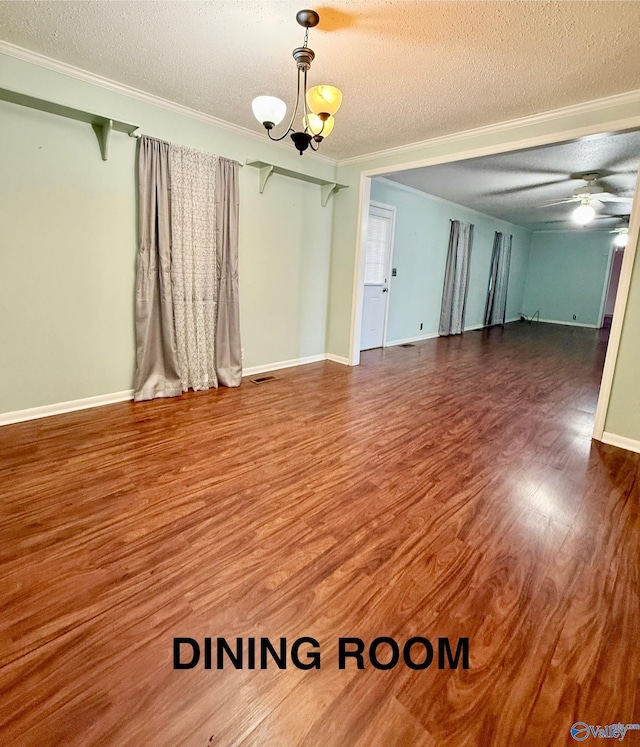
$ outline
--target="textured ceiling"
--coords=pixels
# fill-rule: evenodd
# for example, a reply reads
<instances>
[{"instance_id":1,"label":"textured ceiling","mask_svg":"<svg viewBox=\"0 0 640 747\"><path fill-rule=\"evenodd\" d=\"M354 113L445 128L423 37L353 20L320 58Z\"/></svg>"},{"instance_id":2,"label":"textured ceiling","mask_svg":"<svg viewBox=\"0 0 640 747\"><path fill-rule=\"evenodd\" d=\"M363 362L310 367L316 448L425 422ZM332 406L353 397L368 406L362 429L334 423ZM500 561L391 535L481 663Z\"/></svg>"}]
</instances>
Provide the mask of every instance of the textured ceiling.
<instances>
[{"instance_id":1,"label":"textured ceiling","mask_svg":"<svg viewBox=\"0 0 640 747\"><path fill-rule=\"evenodd\" d=\"M393 173L386 178L534 230L577 228L570 220L570 214L577 207L575 203L550 206L544 205L571 197L575 188L584 186L585 182L577 177L585 172L598 172L601 176L600 182L613 194L622 197L633 197L640 158L640 131L586 138L572 142ZM629 215L632 202L596 204L599 217L588 225L590 229L612 228L629 223L623 218L604 218L610 216Z\"/></svg>"},{"instance_id":2,"label":"textured ceiling","mask_svg":"<svg viewBox=\"0 0 640 747\"><path fill-rule=\"evenodd\" d=\"M640 25L640 2L593 1L425 2L349 0L315 8L321 15L320 27L311 30L309 45L317 52L310 74L310 84L329 82L344 90L344 102L331 137L322 145L325 154L338 159L354 156L640 88L640 49L636 32ZM294 20L303 1L125 2L0 2L0 39L260 132L250 110L253 96L270 92L291 103L294 93L295 67L290 51L302 43L303 31Z\"/></svg>"}]
</instances>

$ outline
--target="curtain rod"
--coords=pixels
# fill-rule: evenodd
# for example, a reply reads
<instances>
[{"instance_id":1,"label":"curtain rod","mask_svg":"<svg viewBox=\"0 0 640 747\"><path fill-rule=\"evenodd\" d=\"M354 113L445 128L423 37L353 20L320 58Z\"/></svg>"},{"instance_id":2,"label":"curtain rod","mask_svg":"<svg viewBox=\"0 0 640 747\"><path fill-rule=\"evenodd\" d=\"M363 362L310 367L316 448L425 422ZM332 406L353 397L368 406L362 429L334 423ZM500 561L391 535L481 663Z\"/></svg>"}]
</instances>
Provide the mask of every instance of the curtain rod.
<instances>
[{"instance_id":1,"label":"curtain rod","mask_svg":"<svg viewBox=\"0 0 640 747\"><path fill-rule=\"evenodd\" d=\"M140 139L143 135L143 133L136 131L128 133L129 137L135 138L136 139ZM239 167L243 167L245 165L243 162L237 161ZM236 159L232 159L230 160L234 160Z\"/></svg>"}]
</instances>

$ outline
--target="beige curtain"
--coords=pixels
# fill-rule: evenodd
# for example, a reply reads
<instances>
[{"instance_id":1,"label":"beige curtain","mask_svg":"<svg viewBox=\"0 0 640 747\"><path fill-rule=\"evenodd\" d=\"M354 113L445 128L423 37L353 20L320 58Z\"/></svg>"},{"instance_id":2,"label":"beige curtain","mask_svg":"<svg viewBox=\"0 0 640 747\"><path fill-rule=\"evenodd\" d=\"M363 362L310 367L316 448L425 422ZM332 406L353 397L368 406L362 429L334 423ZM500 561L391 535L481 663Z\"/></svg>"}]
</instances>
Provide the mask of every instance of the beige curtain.
<instances>
[{"instance_id":1,"label":"beige curtain","mask_svg":"<svg viewBox=\"0 0 640 747\"><path fill-rule=\"evenodd\" d=\"M242 375L238 298L238 163L209 154L145 137L141 139L139 166L141 191L140 204L141 228L145 234L138 266L139 301L137 305L138 354L135 389L135 400L177 395L190 388L198 390L222 385L239 386ZM162 155L162 160L150 158L149 153Z\"/></svg>"},{"instance_id":2,"label":"beige curtain","mask_svg":"<svg viewBox=\"0 0 640 747\"><path fill-rule=\"evenodd\" d=\"M138 165L139 212L139 246L137 260L136 299L136 370L134 386L134 397L135 401L180 395L182 391L178 369L174 326L170 271L171 255L171 234L169 197L170 185L169 144L143 136L139 142Z\"/></svg>"},{"instance_id":3,"label":"beige curtain","mask_svg":"<svg viewBox=\"0 0 640 747\"><path fill-rule=\"evenodd\" d=\"M216 325L216 371L220 383L225 386L239 386L242 376L238 275L238 234L239 212L238 163L220 157L216 174L216 235L218 290L218 301Z\"/></svg>"}]
</instances>

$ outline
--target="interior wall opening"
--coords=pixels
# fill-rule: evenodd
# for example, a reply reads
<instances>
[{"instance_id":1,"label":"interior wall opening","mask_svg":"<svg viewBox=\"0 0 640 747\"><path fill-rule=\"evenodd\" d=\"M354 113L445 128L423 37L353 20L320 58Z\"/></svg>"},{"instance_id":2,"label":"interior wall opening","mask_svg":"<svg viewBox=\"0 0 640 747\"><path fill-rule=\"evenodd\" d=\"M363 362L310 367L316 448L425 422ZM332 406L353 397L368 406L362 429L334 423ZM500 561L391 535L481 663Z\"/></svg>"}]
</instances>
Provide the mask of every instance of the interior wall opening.
<instances>
[{"instance_id":1,"label":"interior wall opening","mask_svg":"<svg viewBox=\"0 0 640 747\"><path fill-rule=\"evenodd\" d=\"M611 328L616 296L620 288L623 299L618 312L623 315L633 259L629 254L626 275L620 283L624 254L615 244L620 232L634 233L630 225L640 157L640 131L636 130L589 136L581 139L450 162L373 174L367 178L370 195L368 203L391 204L396 210L393 261L390 266L386 297L387 313L381 348L410 344L438 336L437 322L441 306L449 224L457 218L475 225L464 332L487 327L484 313L489 287L492 242L498 233L507 234L513 241L507 295L506 324L521 320L605 330L606 338ZM580 226L571 220L577 208L585 204L593 205L595 214L589 224ZM372 346L362 343L363 321L357 353Z\"/></svg>"}]
</instances>

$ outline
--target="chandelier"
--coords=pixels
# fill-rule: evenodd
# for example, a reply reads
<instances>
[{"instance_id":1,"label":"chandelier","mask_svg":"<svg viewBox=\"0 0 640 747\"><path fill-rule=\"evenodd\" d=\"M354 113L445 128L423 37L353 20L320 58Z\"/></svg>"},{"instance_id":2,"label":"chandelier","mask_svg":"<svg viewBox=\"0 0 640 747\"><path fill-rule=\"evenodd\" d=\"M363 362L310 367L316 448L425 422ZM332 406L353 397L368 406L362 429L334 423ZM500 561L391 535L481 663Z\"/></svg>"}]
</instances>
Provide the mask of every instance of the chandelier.
<instances>
[{"instance_id":1,"label":"chandelier","mask_svg":"<svg viewBox=\"0 0 640 747\"><path fill-rule=\"evenodd\" d=\"M279 137L273 137L272 130L285 118L287 106L281 99L271 96L259 96L252 101L252 109L256 118L265 128L270 139L274 141L280 141L290 134L292 140L300 155L309 147L316 152L322 140L328 136L333 129L335 121L333 116L338 110L342 101L342 94L340 90L330 85L317 85L307 91L307 73L316 54L307 46L309 29L318 25L320 19L318 13L308 9L299 11L296 15L297 23L306 29L303 46L294 49L292 53L297 65L297 86L295 107L286 131ZM293 127L300 103L302 91L302 130L295 131Z\"/></svg>"}]
</instances>

